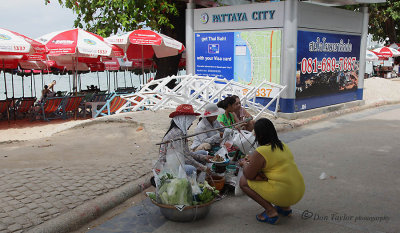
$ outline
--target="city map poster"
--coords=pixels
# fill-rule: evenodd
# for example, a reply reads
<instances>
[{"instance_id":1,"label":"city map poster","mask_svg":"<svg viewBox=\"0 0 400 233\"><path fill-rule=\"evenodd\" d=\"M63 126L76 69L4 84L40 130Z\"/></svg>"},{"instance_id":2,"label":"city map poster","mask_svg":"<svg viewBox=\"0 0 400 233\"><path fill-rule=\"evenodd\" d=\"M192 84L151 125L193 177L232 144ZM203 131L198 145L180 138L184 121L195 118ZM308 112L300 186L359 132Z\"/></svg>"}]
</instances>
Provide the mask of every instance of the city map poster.
<instances>
[{"instance_id":1,"label":"city map poster","mask_svg":"<svg viewBox=\"0 0 400 233\"><path fill-rule=\"evenodd\" d=\"M195 71L197 75L224 78L235 81L250 87L257 86L264 80L273 83L280 84L281 40L281 30L257 30L249 31L224 32L200 33L195 33ZM271 87L262 87L257 92L257 97L271 97L279 90ZM244 95L249 89L243 89Z\"/></svg>"},{"instance_id":2,"label":"city map poster","mask_svg":"<svg viewBox=\"0 0 400 233\"><path fill-rule=\"evenodd\" d=\"M347 93L356 91L358 84L358 73L359 67L360 45L361 37L356 35L339 34L305 31L298 31L297 56L296 91L296 101L307 98L310 102L308 107L306 102L302 103L301 106L297 106L299 111L314 107L321 107L324 101L320 98L324 96L329 96L329 100L327 99L326 105L355 100L353 95L348 95L344 100L343 98ZM335 101L331 99L337 98L342 100ZM319 101L318 106L312 103L314 101L315 103Z\"/></svg>"}]
</instances>

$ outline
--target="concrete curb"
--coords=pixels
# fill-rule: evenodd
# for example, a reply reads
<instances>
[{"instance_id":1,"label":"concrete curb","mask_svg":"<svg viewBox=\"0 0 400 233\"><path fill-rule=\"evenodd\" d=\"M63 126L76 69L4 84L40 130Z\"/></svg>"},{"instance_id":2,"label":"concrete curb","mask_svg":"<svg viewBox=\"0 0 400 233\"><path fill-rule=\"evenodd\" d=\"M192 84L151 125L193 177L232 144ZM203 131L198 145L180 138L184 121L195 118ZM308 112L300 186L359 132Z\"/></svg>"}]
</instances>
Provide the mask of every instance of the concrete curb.
<instances>
[{"instance_id":1,"label":"concrete curb","mask_svg":"<svg viewBox=\"0 0 400 233\"><path fill-rule=\"evenodd\" d=\"M62 233L76 230L105 213L107 211L117 206L132 197L138 194L142 191L150 186L150 177L152 176L148 174L136 180L128 183L112 191L87 202L80 206L57 217L41 224L27 231L29 233Z\"/></svg>"},{"instance_id":2,"label":"concrete curb","mask_svg":"<svg viewBox=\"0 0 400 233\"><path fill-rule=\"evenodd\" d=\"M398 104L400 103L400 100L385 100L377 102L368 104L340 110L334 111L327 113L310 117L308 118L292 120L290 122L283 126L276 126L276 131L281 132L289 130L303 126L307 124L313 123L326 119L335 117L349 113L356 112L372 108L381 107L379 106Z\"/></svg>"}]
</instances>

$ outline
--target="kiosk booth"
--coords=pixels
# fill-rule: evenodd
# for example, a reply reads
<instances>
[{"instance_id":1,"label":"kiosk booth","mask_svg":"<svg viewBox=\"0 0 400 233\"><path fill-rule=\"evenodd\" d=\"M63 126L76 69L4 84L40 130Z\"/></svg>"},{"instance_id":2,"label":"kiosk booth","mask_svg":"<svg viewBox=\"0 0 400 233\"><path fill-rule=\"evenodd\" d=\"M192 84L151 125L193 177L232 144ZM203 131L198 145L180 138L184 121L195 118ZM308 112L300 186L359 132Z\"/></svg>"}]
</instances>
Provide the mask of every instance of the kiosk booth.
<instances>
[{"instance_id":1,"label":"kiosk booth","mask_svg":"<svg viewBox=\"0 0 400 233\"><path fill-rule=\"evenodd\" d=\"M202 76L216 76L251 86L255 86L264 80L286 86L280 98L279 107L280 115L284 117L307 110L314 109L341 103L352 102L357 105L362 105L363 89L363 82L365 70L365 57L368 22L368 16L367 7L362 7L362 12L357 12L296 1L283 1L197 9L191 9L189 2L186 19L187 55L187 73L193 73ZM257 101L264 104L268 103L270 95L274 92L273 88L259 88ZM189 12L193 12L192 19Z\"/></svg>"}]
</instances>

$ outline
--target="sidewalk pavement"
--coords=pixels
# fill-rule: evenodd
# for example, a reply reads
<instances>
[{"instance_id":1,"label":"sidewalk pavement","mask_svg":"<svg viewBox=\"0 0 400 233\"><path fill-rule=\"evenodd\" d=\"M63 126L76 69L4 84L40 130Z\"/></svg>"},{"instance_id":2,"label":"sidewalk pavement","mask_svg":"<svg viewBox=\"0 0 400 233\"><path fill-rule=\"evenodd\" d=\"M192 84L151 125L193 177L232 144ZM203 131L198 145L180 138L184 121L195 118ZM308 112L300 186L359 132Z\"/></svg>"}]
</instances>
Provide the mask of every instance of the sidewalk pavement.
<instances>
[{"instance_id":1,"label":"sidewalk pavement","mask_svg":"<svg viewBox=\"0 0 400 233\"><path fill-rule=\"evenodd\" d=\"M111 209L150 186L149 180L152 163L151 159L139 159L135 158L128 162L113 163L102 167L86 165L87 166L36 166L34 159L26 161L25 168L0 169L0 233L17 232L67 232L75 230ZM281 118L271 119L279 132L290 130L314 122L348 113L388 104L400 103L400 101L380 101L372 104L347 108L336 107L334 112L322 109L313 116L307 118L288 120ZM131 115L121 114L121 115L99 118L99 121L112 122L114 120L122 122L133 121ZM147 146L152 147L159 138L147 142ZM156 128L163 124L165 129L165 122L153 122L159 126L151 126ZM30 163L35 165L28 169ZM143 116L147 113L139 113ZM96 123L90 122L91 126ZM140 153L139 148L136 152Z\"/></svg>"}]
</instances>

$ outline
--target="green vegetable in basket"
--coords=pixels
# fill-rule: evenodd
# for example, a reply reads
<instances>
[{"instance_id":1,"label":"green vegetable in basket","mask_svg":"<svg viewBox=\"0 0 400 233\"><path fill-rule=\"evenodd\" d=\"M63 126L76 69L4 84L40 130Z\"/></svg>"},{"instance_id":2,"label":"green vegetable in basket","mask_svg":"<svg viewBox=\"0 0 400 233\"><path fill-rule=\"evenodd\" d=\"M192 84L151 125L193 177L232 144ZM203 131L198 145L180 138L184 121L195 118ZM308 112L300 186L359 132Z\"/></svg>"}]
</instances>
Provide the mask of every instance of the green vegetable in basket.
<instances>
[{"instance_id":1,"label":"green vegetable in basket","mask_svg":"<svg viewBox=\"0 0 400 233\"><path fill-rule=\"evenodd\" d=\"M155 201L156 201L156 194L153 192L149 192L148 195L149 198Z\"/></svg>"},{"instance_id":2,"label":"green vegetable in basket","mask_svg":"<svg viewBox=\"0 0 400 233\"><path fill-rule=\"evenodd\" d=\"M217 196L219 193L220 192L213 187L209 185L207 181L206 180L203 184L199 184L199 186L202 190L202 192L203 193L199 194L200 204L204 204L209 202L213 200L215 196Z\"/></svg>"},{"instance_id":3,"label":"green vegetable in basket","mask_svg":"<svg viewBox=\"0 0 400 233\"><path fill-rule=\"evenodd\" d=\"M168 173L164 174L164 175L160 177L160 186L161 186L168 180L174 179L174 176L172 174Z\"/></svg>"},{"instance_id":4,"label":"green vegetable in basket","mask_svg":"<svg viewBox=\"0 0 400 233\"><path fill-rule=\"evenodd\" d=\"M162 204L173 205L192 205L192 192L191 185L189 181L185 179L176 178L167 181L161 186L158 192L159 197Z\"/></svg>"}]
</instances>

